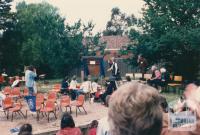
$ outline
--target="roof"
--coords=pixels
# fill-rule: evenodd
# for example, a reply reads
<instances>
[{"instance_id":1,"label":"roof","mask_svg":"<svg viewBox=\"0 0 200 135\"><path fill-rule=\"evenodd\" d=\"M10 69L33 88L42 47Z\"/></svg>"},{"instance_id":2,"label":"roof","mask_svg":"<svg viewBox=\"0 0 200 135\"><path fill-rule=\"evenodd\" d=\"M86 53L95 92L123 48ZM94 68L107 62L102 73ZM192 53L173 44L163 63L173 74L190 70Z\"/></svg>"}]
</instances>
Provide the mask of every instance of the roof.
<instances>
[{"instance_id":1,"label":"roof","mask_svg":"<svg viewBox=\"0 0 200 135\"><path fill-rule=\"evenodd\" d=\"M123 46L127 46L128 43L130 43L130 38L129 40L128 36L122 36L118 35L120 36L103 36L100 38L100 42L102 43L106 43L106 47L105 50L116 50L116 51L120 50ZM85 45L89 43L86 42L88 42L86 38L83 38L82 42L84 46Z\"/></svg>"},{"instance_id":2,"label":"roof","mask_svg":"<svg viewBox=\"0 0 200 135\"><path fill-rule=\"evenodd\" d=\"M104 36L100 38L100 42L104 43L105 41L106 45L106 49L104 50L120 50L123 46L127 46L128 43L130 43L130 39L126 36Z\"/></svg>"}]
</instances>

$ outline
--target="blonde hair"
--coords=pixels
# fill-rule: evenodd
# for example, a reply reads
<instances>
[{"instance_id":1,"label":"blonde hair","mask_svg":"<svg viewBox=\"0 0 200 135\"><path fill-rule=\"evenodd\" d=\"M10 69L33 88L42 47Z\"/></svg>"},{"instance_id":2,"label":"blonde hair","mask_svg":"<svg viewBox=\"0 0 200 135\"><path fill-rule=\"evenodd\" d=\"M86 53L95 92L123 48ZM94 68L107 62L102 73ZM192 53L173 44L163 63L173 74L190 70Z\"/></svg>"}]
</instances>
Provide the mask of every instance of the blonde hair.
<instances>
[{"instance_id":1,"label":"blonde hair","mask_svg":"<svg viewBox=\"0 0 200 135\"><path fill-rule=\"evenodd\" d=\"M159 104L160 96L156 89L147 85L141 84L137 82L130 82L118 88L118 89L111 97L109 104L109 110L108 114L110 127L112 135L160 135L161 130L162 126L162 112L161 108Z\"/></svg>"}]
</instances>

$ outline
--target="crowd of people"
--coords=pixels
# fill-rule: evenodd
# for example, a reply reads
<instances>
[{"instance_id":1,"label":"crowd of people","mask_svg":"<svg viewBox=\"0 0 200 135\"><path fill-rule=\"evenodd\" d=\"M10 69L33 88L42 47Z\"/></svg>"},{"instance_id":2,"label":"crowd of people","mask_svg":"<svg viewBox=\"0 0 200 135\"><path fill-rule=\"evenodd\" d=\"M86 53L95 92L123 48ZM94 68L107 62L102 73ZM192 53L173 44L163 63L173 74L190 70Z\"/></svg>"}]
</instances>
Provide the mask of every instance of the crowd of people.
<instances>
[{"instance_id":1,"label":"crowd of people","mask_svg":"<svg viewBox=\"0 0 200 135\"><path fill-rule=\"evenodd\" d=\"M179 135L200 135L200 87L194 84L187 85L183 94L177 102L173 107L169 107L169 106L166 100L155 88L148 85L137 82L129 82L119 87L113 94L106 97L106 104L105 104L108 108L108 114L104 117L98 121L94 119L88 127L87 135ZM62 116L61 120L60 129L55 135L82 135L80 128L76 127L73 118L69 113L65 112ZM170 117L170 113L177 114L184 111L191 112L196 115L196 120L192 123L186 124L179 127L169 128L171 123ZM32 127L28 124L24 124L20 130L19 135L31 135ZM193 130L190 130L192 126L196 126ZM189 126L188 130L185 130L187 126ZM185 108L187 104L187 110Z\"/></svg>"}]
</instances>

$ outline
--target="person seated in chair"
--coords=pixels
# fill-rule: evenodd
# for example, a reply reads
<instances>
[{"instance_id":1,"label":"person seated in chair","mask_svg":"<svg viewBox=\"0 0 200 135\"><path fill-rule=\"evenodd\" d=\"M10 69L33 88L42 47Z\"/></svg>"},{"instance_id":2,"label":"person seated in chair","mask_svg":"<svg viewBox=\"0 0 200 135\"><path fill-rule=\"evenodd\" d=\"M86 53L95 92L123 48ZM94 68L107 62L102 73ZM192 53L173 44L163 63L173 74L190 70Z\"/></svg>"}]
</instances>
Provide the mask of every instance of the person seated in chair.
<instances>
[{"instance_id":1,"label":"person seated in chair","mask_svg":"<svg viewBox=\"0 0 200 135\"><path fill-rule=\"evenodd\" d=\"M65 94L69 92L69 88L68 90L69 85L68 81L68 77L66 76L63 80L61 84L61 94Z\"/></svg>"},{"instance_id":2,"label":"person seated in chair","mask_svg":"<svg viewBox=\"0 0 200 135\"><path fill-rule=\"evenodd\" d=\"M170 75L165 68L161 68L160 70L161 74L161 79L160 86L163 87L167 86L167 85L170 81Z\"/></svg>"},{"instance_id":3,"label":"person seated in chair","mask_svg":"<svg viewBox=\"0 0 200 135\"><path fill-rule=\"evenodd\" d=\"M160 86L161 78L161 73L160 72L154 64L151 68L152 74L152 75L151 79L147 80L147 83L151 86L152 86L156 88L158 88L159 84Z\"/></svg>"}]
</instances>

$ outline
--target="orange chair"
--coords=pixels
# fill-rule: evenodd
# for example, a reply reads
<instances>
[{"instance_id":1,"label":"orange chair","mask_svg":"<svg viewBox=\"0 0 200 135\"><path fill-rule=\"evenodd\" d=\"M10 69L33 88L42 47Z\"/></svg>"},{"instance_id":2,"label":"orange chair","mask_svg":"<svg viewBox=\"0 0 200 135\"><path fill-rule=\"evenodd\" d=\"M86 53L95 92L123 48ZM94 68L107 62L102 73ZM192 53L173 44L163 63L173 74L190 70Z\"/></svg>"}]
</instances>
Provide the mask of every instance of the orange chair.
<instances>
[{"instance_id":1,"label":"orange chair","mask_svg":"<svg viewBox=\"0 0 200 135\"><path fill-rule=\"evenodd\" d=\"M83 105L84 105L85 97L84 95L79 95L75 103L74 101L74 104L72 103L73 106L76 106L76 117L77 115L77 108L81 113L80 107L82 107L86 115L87 113Z\"/></svg>"},{"instance_id":2,"label":"orange chair","mask_svg":"<svg viewBox=\"0 0 200 135\"><path fill-rule=\"evenodd\" d=\"M61 89L61 84L54 84L53 87L53 89Z\"/></svg>"},{"instance_id":3,"label":"orange chair","mask_svg":"<svg viewBox=\"0 0 200 135\"><path fill-rule=\"evenodd\" d=\"M28 88L25 87L23 92L23 96L28 96L29 95L29 91Z\"/></svg>"},{"instance_id":4,"label":"orange chair","mask_svg":"<svg viewBox=\"0 0 200 135\"><path fill-rule=\"evenodd\" d=\"M41 93L37 93L36 97L36 101L42 103L40 104L44 104L44 99L45 99L43 94Z\"/></svg>"},{"instance_id":5,"label":"orange chair","mask_svg":"<svg viewBox=\"0 0 200 135\"><path fill-rule=\"evenodd\" d=\"M55 103L52 101L47 101L45 107L43 108L41 108L40 113L41 111L43 115L43 111L45 114L48 113L47 118L48 116L48 123L49 121L49 117L50 113L53 113L56 119L57 119L56 114Z\"/></svg>"},{"instance_id":6,"label":"orange chair","mask_svg":"<svg viewBox=\"0 0 200 135\"><path fill-rule=\"evenodd\" d=\"M11 94L11 90L12 90L10 86L6 86L3 90L3 94L5 94L7 96Z\"/></svg>"},{"instance_id":7,"label":"orange chair","mask_svg":"<svg viewBox=\"0 0 200 135\"><path fill-rule=\"evenodd\" d=\"M68 106L70 110L70 114L71 112L71 108L70 101L70 97L68 96L62 96L60 102L60 107L62 111L62 107L66 107L66 112L67 110Z\"/></svg>"},{"instance_id":8,"label":"orange chair","mask_svg":"<svg viewBox=\"0 0 200 135\"><path fill-rule=\"evenodd\" d=\"M12 88L14 89L12 90L10 95L8 95L16 99L17 102L17 99L21 97L20 88L18 87L14 87L16 88Z\"/></svg>"},{"instance_id":9,"label":"orange chair","mask_svg":"<svg viewBox=\"0 0 200 135\"><path fill-rule=\"evenodd\" d=\"M11 97L6 97L2 102L3 108L5 115L7 115L7 120L9 116L8 114L9 109L10 108L14 107L13 106L13 101ZM7 114L6 114L6 113L7 113Z\"/></svg>"},{"instance_id":10,"label":"orange chair","mask_svg":"<svg viewBox=\"0 0 200 135\"><path fill-rule=\"evenodd\" d=\"M56 102L57 96L56 92L50 92L48 95L48 99L46 100Z\"/></svg>"},{"instance_id":11,"label":"orange chair","mask_svg":"<svg viewBox=\"0 0 200 135\"><path fill-rule=\"evenodd\" d=\"M37 121L39 121L39 117L40 111L42 108L43 107L41 101L37 101L37 98L36 100L36 109L37 117Z\"/></svg>"},{"instance_id":12,"label":"orange chair","mask_svg":"<svg viewBox=\"0 0 200 135\"><path fill-rule=\"evenodd\" d=\"M168 84L168 87L170 87L175 88L175 92L176 92L176 88L179 87L180 90L180 87L184 84L182 83L183 81L183 77L181 76L174 76L173 81L173 82ZM178 94L180 92L178 89ZM169 89L170 88L168 88L168 89Z\"/></svg>"},{"instance_id":13,"label":"orange chair","mask_svg":"<svg viewBox=\"0 0 200 135\"><path fill-rule=\"evenodd\" d=\"M16 113L14 114L18 113L18 114L23 116L25 118L27 117L22 113L21 108L22 110L22 105L20 101L19 103L15 103L14 106L15 107L9 108L8 115L9 118L9 112L13 113L12 114L11 121L13 121L13 114Z\"/></svg>"}]
</instances>

